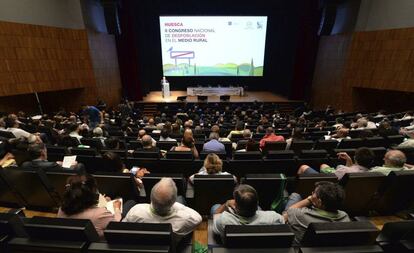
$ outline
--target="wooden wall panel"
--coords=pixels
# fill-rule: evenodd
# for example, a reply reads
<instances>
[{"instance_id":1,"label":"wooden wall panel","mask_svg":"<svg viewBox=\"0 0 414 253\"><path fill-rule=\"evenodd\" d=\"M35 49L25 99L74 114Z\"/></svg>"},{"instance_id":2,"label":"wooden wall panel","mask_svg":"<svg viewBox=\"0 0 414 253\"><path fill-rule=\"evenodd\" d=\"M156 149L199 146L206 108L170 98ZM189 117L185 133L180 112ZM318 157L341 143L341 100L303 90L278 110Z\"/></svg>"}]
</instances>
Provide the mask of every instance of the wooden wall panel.
<instances>
[{"instance_id":1,"label":"wooden wall panel","mask_svg":"<svg viewBox=\"0 0 414 253\"><path fill-rule=\"evenodd\" d=\"M33 92L38 92L44 112L52 112L62 107L72 111L77 111L82 103L95 104L98 98L103 99L110 106L117 104L121 97L121 86L115 40L113 35L93 33L93 31L70 29L6 22L0 22L0 111L6 112L22 110L32 113L38 113L38 107Z\"/></svg>"},{"instance_id":2,"label":"wooden wall panel","mask_svg":"<svg viewBox=\"0 0 414 253\"><path fill-rule=\"evenodd\" d=\"M319 43L319 49L315 67L311 98L311 103L314 108L324 109L329 104L337 108L342 108L342 103L341 99L343 82L342 78L352 37L351 33L345 35L322 36Z\"/></svg>"},{"instance_id":3,"label":"wooden wall panel","mask_svg":"<svg viewBox=\"0 0 414 253\"><path fill-rule=\"evenodd\" d=\"M68 29L42 26L7 22L0 22L0 96L6 96L37 92L54 91L87 87L94 86L95 82L91 59L90 60L87 32L83 30Z\"/></svg>"},{"instance_id":4,"label":"wooden wall panel","mask_svg":"<svg viewBox=\"0 0 414 253\"><path fill-rule=\"evenodd\" d=\"M380 101L388 97L380 97L388 93L378 91L390 91L394 92L408 93L414 95L414 28L406 28L402 29L398 29L374 31L356 32L351 35L347 35L325 36L321 38L321 42L318 54L318 58L313 87L312 102L317 107L323 107L327 104L333 104L336 108L340 108L348 111L357 110L372 109L373 105L377 105L378 109L381 107ZM350 42L345 54L337 54L342 44L338 43L338 37ZM328 86L332 79L333 74L335 78L334 86ZM407 100L407 108L403 107L404 103L400 103L400 109L408 109L409 105ZM369 91L373 93L373 97L368 95ZM338 61L343 61L343 64L337 64ZM393 110L396 108L385 108L384 109ZM341 94L338 97L338 90ZM337 50L332 49L332 47L337 48ZM329 96L329 94L334 94L334 96ZM366 99L370 101L364 101Z\"/></svg>"},{"instance_id":5,"label":"wooden wall panel","mask_svg":"<svg viewBox=\"0 0 414 253\"><path fill-rule=\"evenodd\" d=\"M97 33L91 30L88 30L88 35L90 52L96 83L96 94L98 98L104 100L108 105L112 106L118 104L121 98L122 90L122 85L120 75L116 45L114 35L112 35L101 33Z\"/></svg>"}]
</instances>

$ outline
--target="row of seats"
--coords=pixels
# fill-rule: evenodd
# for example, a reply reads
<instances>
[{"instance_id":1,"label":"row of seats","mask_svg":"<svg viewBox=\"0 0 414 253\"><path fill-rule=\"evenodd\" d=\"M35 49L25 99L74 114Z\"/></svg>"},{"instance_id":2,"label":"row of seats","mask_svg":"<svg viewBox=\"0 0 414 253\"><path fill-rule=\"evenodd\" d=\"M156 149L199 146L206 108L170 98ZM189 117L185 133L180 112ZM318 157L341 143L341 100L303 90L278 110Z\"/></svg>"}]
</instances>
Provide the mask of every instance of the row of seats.
<instances>
[{"instance_id":1,"label":"row of seats","mask_svg":"<svg viewBox=\"0 0 414 253\"><path fill-rule=\"evenodd\" d=\"M0 252L97 252L192 252L191 240L184 239L178 245L175 241L170 224L132 223L110 222L104 232L105 241L100 241L95 229L89 220L36 217L32 218L23 218L14 213L0 213ZM226 225L223 241L213 235L211 231L211 222L209 222L209 233L208 244L211 252L354 252L412 252L413 248L414 221L406 221L387 223L380 232L370 221L354 221L352 222L326 223L311 223L305 233L300 247L292 247L294 234L289 225L256 225L252 226L234 225Z\"/></svg>"},{"instance_id":2,"label":"row of seats","mask_svg":"<svg viewBox=\"0 0 414 253\"><path fill-rule=\"evenodd\" d=\"M153 186L163 177L171 177L176 183L179 195L185 196L189 205L203 215L209 214L209 210L213 204L222 203L231 198L235 185L234 178L230 175L195 175L194 180L194 185L188 184L183 174L149 174L143 178L146 195L140 194L136 186L132 174L120 174L116 173L106 174L100 173L94 175L99 187L99 191L113 198L121 197L125 200L149 201L149 194ZM411 187L414 183L414 171L391 172L388 176L378 173L369 172L365 173L348 173L339 182L344 188L346 195L344 210L353 215L365 215L373 211L382 214L391 214L408 207L414 199L413 194L400 194L410 192ZM56 210L60 204L68 176L74 175L74 172L48 172L17 168L12 168L0 171L0 205L5 206L25 207L36 210ZM270 210L273 202L282 198L285 189L298 193L304 198L310 195L317 181L327 181L338 182L334 174L322 174L301 175L294 180L289 182L284 174L247 174L239 181L253 186L258 192L260 206L265 210Z\"/></svg>"}]
</instances>

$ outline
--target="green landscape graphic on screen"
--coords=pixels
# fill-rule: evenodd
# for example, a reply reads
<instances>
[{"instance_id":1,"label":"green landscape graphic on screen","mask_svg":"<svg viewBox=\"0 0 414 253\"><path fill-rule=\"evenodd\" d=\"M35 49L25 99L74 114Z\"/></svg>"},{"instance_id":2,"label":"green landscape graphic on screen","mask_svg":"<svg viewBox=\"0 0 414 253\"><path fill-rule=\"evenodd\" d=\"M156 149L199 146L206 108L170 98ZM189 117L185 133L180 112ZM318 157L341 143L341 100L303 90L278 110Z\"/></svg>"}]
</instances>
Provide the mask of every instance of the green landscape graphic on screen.
<instances>
[{"instance_id":1,"label":"green landscape graphic on screen","mask_svg":"<svg viewBox=\"0 0 414 253\"><path fill-rule=\"evenodd\" d=\"M213 66L197 66L196 64L186 63L181 63L176 65L172 64L167 64L163 65L163 69L164 75L169 76L263 76L263 66L254 66L253 60L251 60L250 63L244 63L239 65L231 63L223 64L217 64Z\"/></svg>"}]
</instances>

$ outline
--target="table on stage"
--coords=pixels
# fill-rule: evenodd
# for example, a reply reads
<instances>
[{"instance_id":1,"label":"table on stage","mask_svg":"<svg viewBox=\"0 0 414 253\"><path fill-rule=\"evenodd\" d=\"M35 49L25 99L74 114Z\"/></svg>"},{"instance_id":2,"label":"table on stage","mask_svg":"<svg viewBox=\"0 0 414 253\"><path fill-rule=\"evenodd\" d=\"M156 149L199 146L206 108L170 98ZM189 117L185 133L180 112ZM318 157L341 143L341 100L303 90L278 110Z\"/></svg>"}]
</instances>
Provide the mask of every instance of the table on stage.
<instances>
[{"instance_id":1,"label":"table on stage","mask_svg":"<svg viewBox=\"0 0 414 253\"><path fill-rule=\"evenodd\" d=\"M242 87L188 87L187 90L187 95L190 96L215 96L213 95L220 96L229 95L229 96L233 95L234 96L243 96L244 91Z\"/></svg>"}]
</instances>

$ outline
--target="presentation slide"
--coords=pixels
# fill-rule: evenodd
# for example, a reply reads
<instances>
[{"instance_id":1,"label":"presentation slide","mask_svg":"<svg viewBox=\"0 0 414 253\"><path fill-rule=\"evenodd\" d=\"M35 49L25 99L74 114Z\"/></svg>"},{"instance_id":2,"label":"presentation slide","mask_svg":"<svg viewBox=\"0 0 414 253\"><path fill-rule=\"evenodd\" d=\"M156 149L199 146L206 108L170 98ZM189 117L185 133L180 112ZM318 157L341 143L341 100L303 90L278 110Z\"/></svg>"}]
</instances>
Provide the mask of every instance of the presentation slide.
<instances>
[{"instance_id":1,"label":"presentation slide","mask_svg":"<svg viewBox=\"0 0 414 253\"><path fill-rule=\"evenodd\" d=\"M162 50L163 76L263 76L264 59L267 23L267 16L160 16L161 50Z\"/></svg>"}]
</instances>

